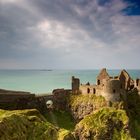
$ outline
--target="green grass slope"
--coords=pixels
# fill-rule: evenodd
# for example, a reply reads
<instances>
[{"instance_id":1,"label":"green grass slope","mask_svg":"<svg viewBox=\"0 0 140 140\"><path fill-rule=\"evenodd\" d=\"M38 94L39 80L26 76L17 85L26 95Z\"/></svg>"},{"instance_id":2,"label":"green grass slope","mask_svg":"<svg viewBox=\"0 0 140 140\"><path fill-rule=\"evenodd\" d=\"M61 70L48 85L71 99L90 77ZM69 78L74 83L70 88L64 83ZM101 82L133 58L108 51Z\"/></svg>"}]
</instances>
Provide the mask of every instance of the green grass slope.
<instances>
[{"instance_id":1,"label":"green grass slope","mask_svg":"<svg viewBox=\"0 0 140 140\"><path fill-rule=\"evenodd\" d=\"M46 121L46 120L36 109L32 109L30 110L20 110L10 111L0 110L0 140L72 140L71 138L75 139L74 138L73 136L68 130L66 134L65 132L67 131L56 127L50 123ZM63 137L60 137L61 136Z\"/></svg>"}]
</instances>

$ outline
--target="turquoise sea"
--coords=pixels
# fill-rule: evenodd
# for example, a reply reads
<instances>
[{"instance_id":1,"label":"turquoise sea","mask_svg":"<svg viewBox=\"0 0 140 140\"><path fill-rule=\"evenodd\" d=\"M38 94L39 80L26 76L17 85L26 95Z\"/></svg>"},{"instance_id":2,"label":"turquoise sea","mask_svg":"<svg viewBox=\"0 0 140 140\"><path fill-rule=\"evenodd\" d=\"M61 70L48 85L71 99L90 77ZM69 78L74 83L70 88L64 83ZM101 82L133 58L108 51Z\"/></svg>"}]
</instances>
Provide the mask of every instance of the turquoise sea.
<instances>
[{"instance_id":1,"label":"turquoise sea","mask_svg":"<svg viewBox=\"0 0 140 140\"><path fill-rule=\"evenodd\" d=\"M27 91L38 94L41 93L50 93L53 89L60 88L71 88L71 77L74 76L80 78L82 84L83 83L88 83L86 82L95 83L96 81L96 77L98 74L100 70L48 70L50 71L44 70L0 70L0 89L19 90ZM140 70L127 70L133 79L134 78L140 78ZM113 76L118 75L120 71L121 70L108 70L109 74Z\"/></svg>"}]
</instances>

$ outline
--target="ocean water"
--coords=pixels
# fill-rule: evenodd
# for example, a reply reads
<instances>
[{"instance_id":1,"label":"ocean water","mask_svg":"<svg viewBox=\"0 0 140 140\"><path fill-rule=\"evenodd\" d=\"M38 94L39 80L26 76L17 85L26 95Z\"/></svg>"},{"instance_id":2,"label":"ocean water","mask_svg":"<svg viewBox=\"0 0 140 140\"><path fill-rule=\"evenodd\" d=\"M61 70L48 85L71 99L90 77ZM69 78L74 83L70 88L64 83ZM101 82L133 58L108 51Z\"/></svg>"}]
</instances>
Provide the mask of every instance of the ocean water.
<instances>
[{"instance_id":1,"label":"ocean water","mask_svg":"<svg viewBox=\"0 0 140 140\"><path fill-rule=\"evenodd\" d=\"M96 78L100 70L54 70L50 71L44 70L0 70L0 88L3 89L16 90L27 91L38 94L43 93L48 93L52 92L53 89L60 88L66 88L70 89L71 87L71 77L74 76L80 78L80 82L83 83L88 83L86 82L94 83L96 82ZM127 70L129 74L130 74L132 78L137 79L135 78L140 78L140 70ZM108 70L108 73L113 76L118 75L120 71L121 70Z\"/></svg>"}]
</instances>

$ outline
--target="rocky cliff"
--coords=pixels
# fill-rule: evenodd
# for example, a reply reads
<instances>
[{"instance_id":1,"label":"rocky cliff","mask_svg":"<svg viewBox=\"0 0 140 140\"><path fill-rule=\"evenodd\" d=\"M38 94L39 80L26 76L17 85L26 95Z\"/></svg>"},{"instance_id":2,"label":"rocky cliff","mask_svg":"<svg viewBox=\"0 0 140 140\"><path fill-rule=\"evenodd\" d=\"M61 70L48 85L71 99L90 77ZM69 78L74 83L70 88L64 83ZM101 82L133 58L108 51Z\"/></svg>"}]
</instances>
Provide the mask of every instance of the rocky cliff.
<instances>
[{"instance_id":1,"label":"rocky cliff","mask_svg":"<svg viewBox=\"0 0 140 140\"><path fill-rule=\"evenodd\" d=\"M104 98L105 97L100 96L92 95L94 94L90 95L92 94L86 95L81 95L83 94L76 95L72 94L74 95L70 95L68 101L68 105L71 112L74 118L77 122L82 119L87 115L100 108L107 106L108 104Z\"/></svg>"}]
</instances>

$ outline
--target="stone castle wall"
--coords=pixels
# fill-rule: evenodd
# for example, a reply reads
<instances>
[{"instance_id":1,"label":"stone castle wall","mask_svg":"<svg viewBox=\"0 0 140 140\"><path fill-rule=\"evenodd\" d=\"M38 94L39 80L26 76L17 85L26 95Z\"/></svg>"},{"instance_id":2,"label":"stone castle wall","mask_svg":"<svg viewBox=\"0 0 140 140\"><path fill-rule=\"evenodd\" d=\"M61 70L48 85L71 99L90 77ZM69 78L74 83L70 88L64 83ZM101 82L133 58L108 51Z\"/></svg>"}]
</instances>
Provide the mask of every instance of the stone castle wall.
<instances>
[{"instance_id":1,"label":"stone castle wall","mask_svg":"<svg viewBox=\"0 0 140 140\"><path fill-rule=\"evenodd\" d=\"M71 92L72 94L72 90L66 89L68 90L64 89L57 89L55 90L54 90L52 94L53 94L53 98L54 108L56 109L65 110L67 107L67 97L68 97Z\"/></svg>"},{"instance_id":2,"label":"stone castle wall","mask_svg":"<svg viewBox=\"0 0 140 140\"><path fill-rule=\"evenodd\" d=\"M81 93L86 94L96 94L97 92L97 86L95 85L80 85L79 89Z\"/></svg>"},{"instance_id":3,"label":"stone castle wall","mask_svg":"<svg viewBox=\"0 0 140 140\"><path fill-rule=\"evenodd\" d=\"M82 94L94 94L98 96L100 95L104 97L106 97L104 98L108 101L119 101L120 99L120 95L123 91L123 89L121 89L121 84L119 80L111 79L112 80L107 80L102 86L100 85L101 86L97 85L80 85L79 89Z\"/></svg>"}]
</instances>

